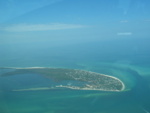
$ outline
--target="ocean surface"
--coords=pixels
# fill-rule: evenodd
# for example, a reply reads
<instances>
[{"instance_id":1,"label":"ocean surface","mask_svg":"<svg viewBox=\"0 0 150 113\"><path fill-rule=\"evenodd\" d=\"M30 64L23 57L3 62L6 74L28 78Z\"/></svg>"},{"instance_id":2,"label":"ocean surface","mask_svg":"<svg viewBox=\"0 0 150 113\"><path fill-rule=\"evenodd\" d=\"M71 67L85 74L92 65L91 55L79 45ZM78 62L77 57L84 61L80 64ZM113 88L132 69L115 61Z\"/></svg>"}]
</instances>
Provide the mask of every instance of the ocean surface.
<instances>
[{"instance_id":1,"label":"ocean surface","mask_svg":"<svg viewBox=\"0 0 150 113\"><path fill-rule=\"evenodd\" d=\"M0 76L0 113L150 113L150 51L150 44L149 46L150 39L146 38L121 38L114 40L115 39L110 39L94 41L89 42L89 41L74 43L61 44L51 45L50 40L44 41L45 42L37 41L33 42L29 41L24 42L14 41L0 44L0 75L6 72L5 71L4 67L22 68L33 67L42 67L75 69L79 69L108 75L116 77L122 81L125 85L125 90L118 92L109 91L87 90L58 89L47 89L44 87L49 87L49 83L53 84L51 80L37 73L33 74L27 73L8 76ZM9 69L8 72L13 70ZM23 90L25 89L31 89L29 90Z\"/></svg>"}]
</instances>

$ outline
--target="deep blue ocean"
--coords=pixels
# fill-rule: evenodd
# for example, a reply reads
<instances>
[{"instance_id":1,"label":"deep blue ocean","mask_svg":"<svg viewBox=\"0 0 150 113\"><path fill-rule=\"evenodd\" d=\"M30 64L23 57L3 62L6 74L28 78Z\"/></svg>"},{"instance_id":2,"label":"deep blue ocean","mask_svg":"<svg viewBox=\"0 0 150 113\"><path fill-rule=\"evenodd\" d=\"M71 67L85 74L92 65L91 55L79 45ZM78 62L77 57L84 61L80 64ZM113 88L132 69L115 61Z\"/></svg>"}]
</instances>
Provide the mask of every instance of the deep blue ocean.
<instances>
[{"instance_id":1,"label":"deep blue ocean","mask_svg":"<svg viewBox=\"0 0 150 113\"><path fill-rule=\"evenodd\" d=\"M150 111L150 47L150 38L128 38L122 38L110 39L106 39L94 41L84 41L73 43L66 42L66 44L60 42L56 44L51 43L51 41L45 38L36 40L32 39L24 41L11 40L10 42L7 40L0 44L0 67L13 67L17 68L36 67L68 68L73 69L79 69L101 73L106 74L117 77L125 83L126 87L125 91L118 92L81 90L72 90L66 89L56 90L40 90L18 91L12 91L10 90L32 88L47 87L51 81L48 79L37 74L22 74L10 76L2 77L0 75L0 113L149 113ZM0 69L0 74L4 73L4 69Z\"/></svg>"}]
</instances>

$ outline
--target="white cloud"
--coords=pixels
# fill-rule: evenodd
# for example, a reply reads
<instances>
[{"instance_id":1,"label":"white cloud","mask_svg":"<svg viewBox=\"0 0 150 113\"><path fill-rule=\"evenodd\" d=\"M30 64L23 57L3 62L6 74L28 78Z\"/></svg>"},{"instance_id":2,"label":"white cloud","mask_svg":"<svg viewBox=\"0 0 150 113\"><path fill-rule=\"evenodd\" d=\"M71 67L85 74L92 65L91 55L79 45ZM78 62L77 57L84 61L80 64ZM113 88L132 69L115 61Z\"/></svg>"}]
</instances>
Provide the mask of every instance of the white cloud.
<instances>
[{"instance_id":1,"label":"white cloud","mask_svg":"<svg viewBox=\"0 0 150 113\"><path fill-rule=\"evenodd\" d=\"M119 35L129 36L133 34L132 32L120 32L116 34L118 35L121 36Z\"/></svg>"},{"instance_id":2,"label":"white cloud","mask_svg":"<svg viewBox=\"0 0 150 113\"><path fill-rule=\"evenodd\" d=\"M4 31L15 32L19 32L34 31L43 31L56 30L69 29L82 28L86 26L82 25L70 24L61 24L58 23L54 24L18 24L7 26L0 29Z\"/></svg>"}]
</instances>

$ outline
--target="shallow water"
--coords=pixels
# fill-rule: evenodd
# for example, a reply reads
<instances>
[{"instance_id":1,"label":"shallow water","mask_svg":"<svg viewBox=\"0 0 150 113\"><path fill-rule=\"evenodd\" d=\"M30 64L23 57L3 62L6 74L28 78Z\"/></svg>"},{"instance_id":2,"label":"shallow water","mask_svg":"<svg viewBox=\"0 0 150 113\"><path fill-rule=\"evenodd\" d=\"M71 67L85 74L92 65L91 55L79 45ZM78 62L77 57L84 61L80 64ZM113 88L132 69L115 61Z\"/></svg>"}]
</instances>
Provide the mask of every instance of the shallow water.
<instances>
[{"instance_id":1,"label":"shallow water","mask_svg":"<svg viewBox=\"0 0 150 113\"><path fill-rule=\"evenodd\" d=\"M48 87L53 82L49 79L37 74L22 74L3 77L0 77L1 89L0 96L1 100L0 105L1 103L1 112L4 113L42 113L71 113L69 112L76 113L120 113L120 112L124 113L128 112L129 113L144 113L149 111L150 104L149 99L150 89L145 81L144 77L140 75L134 70L128 67L123 68L119 66L119 67L110 64L104 67L104 64L99 64L101 65L95 64L99 67L95 68L94 69L92 65L87 67L93 71L105 74L110 74L113 76L117 77L123 81L126 86L125 91L117 92L102 91L82 90L60 89L44 89L16 91L12 91L12 89L22 89L39 88ZM123 73L123 76L119 75Z\"/></svg>"}]
</instances>

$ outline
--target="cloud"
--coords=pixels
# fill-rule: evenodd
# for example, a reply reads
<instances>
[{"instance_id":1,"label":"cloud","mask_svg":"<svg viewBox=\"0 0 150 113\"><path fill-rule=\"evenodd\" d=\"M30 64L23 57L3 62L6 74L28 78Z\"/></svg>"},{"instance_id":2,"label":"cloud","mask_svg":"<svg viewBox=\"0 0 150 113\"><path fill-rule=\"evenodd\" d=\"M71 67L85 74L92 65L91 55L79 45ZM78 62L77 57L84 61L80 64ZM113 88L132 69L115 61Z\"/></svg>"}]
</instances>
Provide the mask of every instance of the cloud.
<instances>
[{"instance_id":1,"label":"cloud","mask_svg":"<svg viewBox=\"0 0 150 113\"><path fill-rule=\"evenodd\" d=\"M3 27L2 29L1 27L1 30L11 32L20 32L35 31L42 31L57 30L69 29L82 28L86 26L82 25L76 24L78 25L74 24L63 24L58 23L54 24L17 24Z\"/></svg>"},{"instance_id":2,"label":"cloud","mask_svg":"<svg viewBox=\"0 0 150 113\"><path fill-rule=\"evenodd\" d=\"M132 32L119 32L121 33L117 33L117 35L121 36L121 35L125 36L129 36L133 34Z\"/></svg>"}]
</instances>

